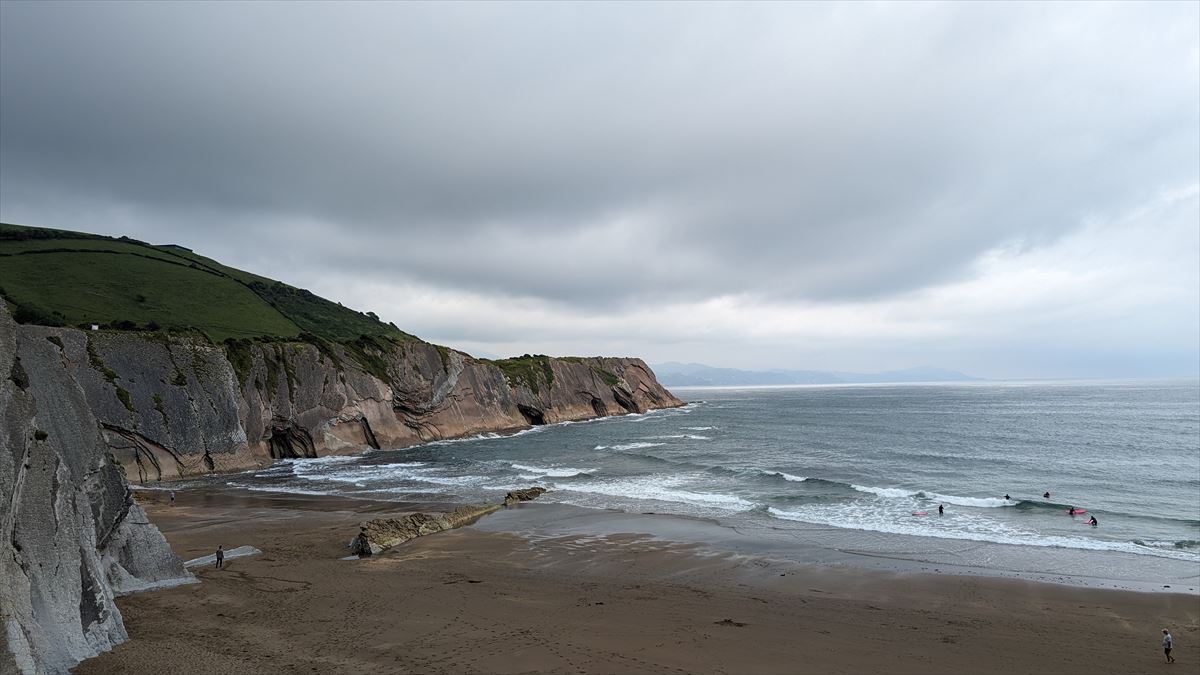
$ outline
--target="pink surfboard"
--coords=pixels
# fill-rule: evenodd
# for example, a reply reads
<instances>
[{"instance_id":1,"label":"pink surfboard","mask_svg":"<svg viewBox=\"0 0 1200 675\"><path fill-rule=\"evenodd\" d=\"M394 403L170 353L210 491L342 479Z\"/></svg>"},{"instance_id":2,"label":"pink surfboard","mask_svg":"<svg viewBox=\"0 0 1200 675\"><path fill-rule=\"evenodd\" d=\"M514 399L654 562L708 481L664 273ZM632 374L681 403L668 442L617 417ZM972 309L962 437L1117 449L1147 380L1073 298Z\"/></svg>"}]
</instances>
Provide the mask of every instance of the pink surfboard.
<instances>
[{"instance_id":1,"label":"pink surfboard","mask_svg":"<svg viewBox=\"0 0 1200 675\"><path fill-rule=\"evenodd\" d=\"M915 512L911 512L913 516L927 516L929 512L923 511L919 511Z\"/></svg>"}]
</instances>

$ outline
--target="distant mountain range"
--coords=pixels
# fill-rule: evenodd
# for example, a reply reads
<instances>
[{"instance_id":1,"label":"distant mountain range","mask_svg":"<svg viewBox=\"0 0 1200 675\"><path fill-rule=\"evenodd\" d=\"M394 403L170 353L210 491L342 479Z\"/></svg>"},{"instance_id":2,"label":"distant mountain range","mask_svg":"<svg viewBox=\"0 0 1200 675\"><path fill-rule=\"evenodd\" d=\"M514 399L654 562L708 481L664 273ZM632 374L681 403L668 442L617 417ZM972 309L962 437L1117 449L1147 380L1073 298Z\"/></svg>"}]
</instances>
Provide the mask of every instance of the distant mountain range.
<instances>
[{"instance_id":1,"label":"distant mountain range","mask_svg":"<svg viewBox=\"0 0 1200 675\"><path fill-rule=\"evenodd\" d=\"M778 369L755 371L713 367L702 364L690 363L667 362L651 366L660 382L666 386L738 386L816 384L879 383L976 381L981 379L955 371L931 367L920 367L875 373L855 373L831 371L788 370Z\"/></svg>"}]
</instances>

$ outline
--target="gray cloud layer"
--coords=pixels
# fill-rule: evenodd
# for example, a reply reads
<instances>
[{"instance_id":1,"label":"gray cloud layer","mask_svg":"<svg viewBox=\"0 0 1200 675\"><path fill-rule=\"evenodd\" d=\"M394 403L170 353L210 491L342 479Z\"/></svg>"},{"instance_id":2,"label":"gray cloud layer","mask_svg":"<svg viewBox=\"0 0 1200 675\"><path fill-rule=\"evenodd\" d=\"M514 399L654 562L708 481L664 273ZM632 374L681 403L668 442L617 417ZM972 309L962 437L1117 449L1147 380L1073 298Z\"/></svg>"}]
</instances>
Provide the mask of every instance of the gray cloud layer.
<instances>
[{"instance_id":1,"label":"gray cloud layer","mask_svg":"<svg viewBox=\"0 0 1200 675\"><path fill-rule=\"evenodd\" d=\"M395 285L417 283L474 294L529 298L603 312L734 295L777 303L875 301L969 278L980 256L1002 245L1047 246L1089 221L1137 208L1160 192L1196 184L1200 159L1200 81L1197 3L676 5L572 4L34 4L0 4L0 206L6 219L187 242L234 262L270 257L277 265ZM305 276L264 269L304 286Z\"/></svg>"}]
</instances>

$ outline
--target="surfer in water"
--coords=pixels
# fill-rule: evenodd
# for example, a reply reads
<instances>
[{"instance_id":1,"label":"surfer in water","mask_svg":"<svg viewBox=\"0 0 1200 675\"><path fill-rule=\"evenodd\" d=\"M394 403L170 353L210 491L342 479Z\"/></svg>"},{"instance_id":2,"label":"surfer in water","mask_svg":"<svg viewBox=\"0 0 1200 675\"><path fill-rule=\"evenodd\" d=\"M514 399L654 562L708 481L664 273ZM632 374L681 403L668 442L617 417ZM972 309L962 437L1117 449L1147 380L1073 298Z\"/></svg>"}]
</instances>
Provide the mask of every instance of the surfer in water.
<instances>
[{"instance_id":1,"label":"surfer in water","mask_svg":"<svg viewBox=\"0 0 1200 675\"><path fill-rule=\"evenodd\" d=\"M939 516L940 516L944 514L944 506L940 504L939 505L938 510Z\"/></svg>"},{"instance_id":2,"label":"surfer in water","mask_svg":"<svg viewBox=\"0 0 1200 675\"><path fill-rule=\"evenodd\" d=\"M1071 506L1068 511L1068 514L1073 516L1076 512L1076 508L1073 506Z\"/></svg>"},{"instance_id":3,"label":"surfer in water","mask_svg":"<svg viewBox=\"0 0 1200 675\"><path fill-rule=\"evenodd\" d=\"M1043 494L1044 499L1048 499L1050 498L1050 494L1048 491Z\"/></svg>"},{"instance_id":4,"label":"surfer in water","mask_svg":"<svg viewBox=\"0 0 1200 675\"><path fill-rule=\"evenodd\" d=\"M1092 515L1087 522L1088 525L1094 526L1098 526L1098 522L1094 515Z\"/></svg>"},{"instance_id":5,"label":"surfer in water","mask_svg":"<svg viewBox=\"0 0 1200 675\"><path fill-rule=\"evenodd\" d=\"M1006 493L1004 497L1005 500L1007 501L1011 501L1011 497Z\"/></svg>"}]
</instances>

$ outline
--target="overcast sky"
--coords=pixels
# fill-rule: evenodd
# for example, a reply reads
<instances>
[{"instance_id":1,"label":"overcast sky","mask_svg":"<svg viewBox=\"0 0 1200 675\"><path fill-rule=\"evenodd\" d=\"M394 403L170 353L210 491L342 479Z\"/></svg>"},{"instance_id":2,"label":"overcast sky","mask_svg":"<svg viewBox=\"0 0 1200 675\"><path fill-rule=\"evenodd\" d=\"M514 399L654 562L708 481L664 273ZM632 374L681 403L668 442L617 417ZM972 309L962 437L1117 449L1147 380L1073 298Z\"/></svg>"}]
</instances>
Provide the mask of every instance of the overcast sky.
<instances>
[{"instance_id":1,"label":"overcast sky","mask_svg":"<svg viewBox=\"0 0 1200 675\"><path fill-rule=\"evenodd\" d=\"M378 315L421 337L479 354L610 354L748 368L878 370L933 364L991 378L1194 376L1200 371L1200 3L498 4L2 3L0 7L0 220L171 242Z\"/></svg>"}]
</instances>

